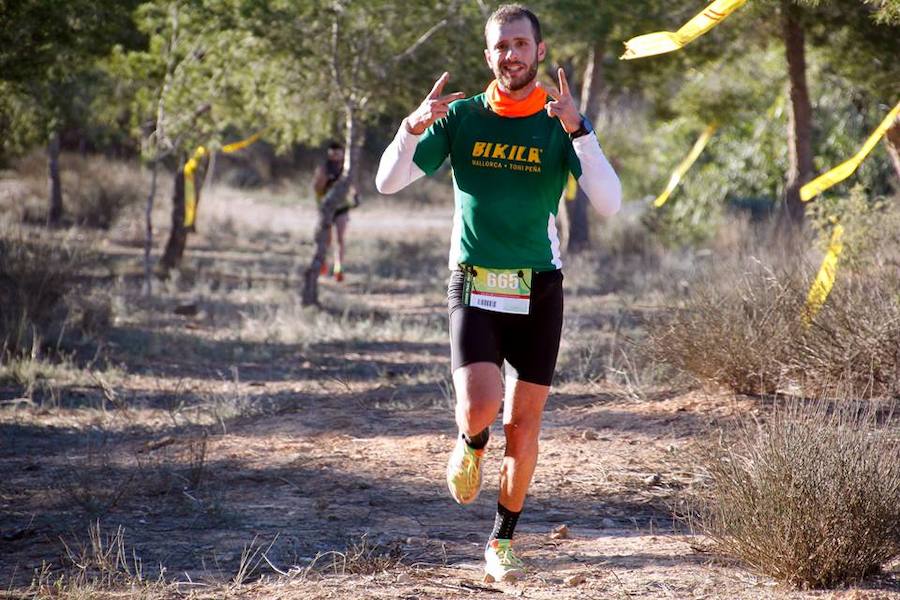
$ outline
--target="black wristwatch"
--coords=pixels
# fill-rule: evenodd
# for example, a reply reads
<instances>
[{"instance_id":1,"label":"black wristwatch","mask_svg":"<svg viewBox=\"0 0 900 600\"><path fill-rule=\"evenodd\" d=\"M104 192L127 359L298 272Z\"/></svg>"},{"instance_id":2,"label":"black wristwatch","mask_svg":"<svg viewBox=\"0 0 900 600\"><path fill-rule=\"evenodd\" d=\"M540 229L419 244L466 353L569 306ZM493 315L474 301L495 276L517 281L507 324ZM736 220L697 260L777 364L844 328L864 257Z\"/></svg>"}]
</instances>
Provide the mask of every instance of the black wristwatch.
<instances>
[{"instance_id":1,"label":"black wristwatch","mask_svg":"<svg viewBox=\"0 0 900 600\"><path fill-rule=\"evenodd\" d=\"M591 124L586 117L582 116L581 123L580 127L576 130L568 134L571 141L577 138L591 133L593 129Z\"/></svg>"}]
</instances>

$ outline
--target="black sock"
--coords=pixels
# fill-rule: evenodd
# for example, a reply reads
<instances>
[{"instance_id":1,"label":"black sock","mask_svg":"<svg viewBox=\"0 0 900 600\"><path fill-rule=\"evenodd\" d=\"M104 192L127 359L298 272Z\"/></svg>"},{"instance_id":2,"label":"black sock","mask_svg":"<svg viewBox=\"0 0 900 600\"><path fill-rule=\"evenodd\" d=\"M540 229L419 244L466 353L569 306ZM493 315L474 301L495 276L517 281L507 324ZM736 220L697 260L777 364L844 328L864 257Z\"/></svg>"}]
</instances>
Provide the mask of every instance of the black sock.
<instances>
[{"instance_id":1,"label":"black sock","mask_svg":"<svg viewBox=\"0 0 900 600\"><path fill-rule=\"evenodd\" d=\"M488 442L490 434L490 428L488 427L479 433L471 437L468 436L464 433L461 434L465 442L470 448L478 450L484 449Z\"/></svg>"},{"instance_id":2,"label":"black sock","mask_svg":"<svg viewBox=\"0 0 900 600\"><path fill-rule=\"evenodd\" d=\"M498 502L494 527L489 540L498 539L512 539L515 528L521 511L515 512L508 510Z\"/></svg>"}]
</instances>

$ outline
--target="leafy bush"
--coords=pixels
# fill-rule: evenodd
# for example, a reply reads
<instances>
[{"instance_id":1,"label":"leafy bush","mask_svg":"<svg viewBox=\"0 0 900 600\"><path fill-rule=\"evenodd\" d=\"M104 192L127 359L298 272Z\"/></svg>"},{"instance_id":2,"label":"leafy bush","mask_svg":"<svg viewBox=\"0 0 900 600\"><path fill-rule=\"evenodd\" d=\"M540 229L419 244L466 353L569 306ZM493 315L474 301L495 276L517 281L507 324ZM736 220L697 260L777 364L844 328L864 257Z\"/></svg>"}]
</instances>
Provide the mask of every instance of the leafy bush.
<instances>
[{"instance_id":1,"label":"leafy bush","mask_svg":"<svg viewBox=\"0 0 900 600\"><path fill-rule=\"evenodd\" d=\"M706 465L711 476L710 494L702 516L703 527L721 552L739 559L753 569L799 588L824 588L859 580L900 555L900 442L886 425L879 425L877 412L862 408L846 399L833 406L820 401L808 407L795 402L777 411L769 421L757 427L744 426L735 445L712 452Z\"/></svg>"}]
</instances>

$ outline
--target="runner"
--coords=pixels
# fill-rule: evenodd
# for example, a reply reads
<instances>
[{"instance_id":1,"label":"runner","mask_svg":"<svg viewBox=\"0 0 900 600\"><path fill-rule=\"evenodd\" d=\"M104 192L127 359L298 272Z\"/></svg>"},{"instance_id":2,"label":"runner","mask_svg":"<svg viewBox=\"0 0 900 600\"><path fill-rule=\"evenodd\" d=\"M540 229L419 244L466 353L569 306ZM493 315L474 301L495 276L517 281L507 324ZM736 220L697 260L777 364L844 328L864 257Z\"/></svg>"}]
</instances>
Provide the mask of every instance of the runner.
<instances>
[{"instance_id":1,"label":"runner","mask_svg":"<svg viewBox=\"0 0 900 600\"><path fill-rule=\"evenodd\" d=\"M327 149L327 160L316 169L313 184L316 195L317 203L320 203L331 187L339 178L343 172L344 148L340 143L332 142ZM345 251L345 243L346 233L349 222L349 211L358 205L358 196L356 191L352 189L347 197L346 203L337 209L334 214L332 227L336 234L337 240L334 257L333 272L335 280L339 282L343 281L343 272L342 268ZM328 275L327 258L321 265L320 275ZM326 246L326 255L332 239L332 234L329 230Z\"/></svg>"},{"instance_id":2,"label":"runner","mask_svg":"<svg viewBox=\"0 0 900 600\"><path fill-rule=\"evenodd\" d=\"M500 490L494 527L485 549L486 580L516 580L524 574L523 564L512 551L513 535L536 464L542 413L555 369L563 317L562 273L556 225L557 201L571 171L600 215L611 215L620 208L621 190L618 178L603 153L588 121L578 112L562 69L558 70L559 87L537 83L535 75L547 52L536 15L520 5L503 5L487 20L485 59L496 78L482 94L463 99L463 92L441 95L450 75L444 72L420 106L406 117L381 159L375 183L382 194L395 193L418 178L436 171L449 155L453 173L455 205L449 265L451 269L448 298L453 379L456 392L456 419L460 434L447 466L447 480L451 495L461 505L476 499L481 485L481 465L492 425L502 405L506 448L500 471ZM505 360L505 395L500 369Z\"/></svg>"}]
</instances>

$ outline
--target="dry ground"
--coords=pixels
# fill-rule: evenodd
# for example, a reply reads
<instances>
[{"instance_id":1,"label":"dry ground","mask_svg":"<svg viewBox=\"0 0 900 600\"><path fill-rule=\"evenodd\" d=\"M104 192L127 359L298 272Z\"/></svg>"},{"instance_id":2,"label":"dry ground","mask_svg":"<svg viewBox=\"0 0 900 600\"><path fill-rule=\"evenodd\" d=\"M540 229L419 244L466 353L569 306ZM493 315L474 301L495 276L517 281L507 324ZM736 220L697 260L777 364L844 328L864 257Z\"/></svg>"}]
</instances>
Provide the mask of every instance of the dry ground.
<instances>
[{"instance_id":1,"label":"dry ground","mask_svg":"<svg viewBox=\"0 0 900 600\"><path fill-rule=\"evenodd\" d=\"M603 263L580 261L567 274L567 324L558 382L546 410L540 461L516 543L533 572L523 584L482 584L478 562L493 519L502 436L498 425L489 448L485 489L473 506L457 507L445 491L444 465L454 438L444 295L450 208L374 201L353 212L348 277L343 285L325 280L320 312L299 307L299 274L309 255L314 216L310 205L285 195L249 195L219 188L201 207L200 233L191 238L186 267L179 277L160 285L150 301L139 295L139 224L120 226L102 248L115 262L112 293L117 315L111 330L60 364L44 363L0 384L0 585L0 597L482 598L513 596L527 598L900 598L897 571L850 590L817 594L788 591L706 551L706 541L672 513L702 480L691 451L739 412L765 411L763 402L694 389L666 380L653 365L640 365L622 336L638 336L641 319L653 309L654 295L617 292L606 280ZM78 592L58 575L79 575L78 563L97 581ZM43 592L26 591L43 568ZM137 570L152 583L163 569L165 583L137 584ZM569 535L551 534L565 524ZM120 563L111 563L121 542Z\"/></svg>"}]
</instances>

